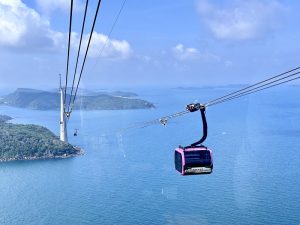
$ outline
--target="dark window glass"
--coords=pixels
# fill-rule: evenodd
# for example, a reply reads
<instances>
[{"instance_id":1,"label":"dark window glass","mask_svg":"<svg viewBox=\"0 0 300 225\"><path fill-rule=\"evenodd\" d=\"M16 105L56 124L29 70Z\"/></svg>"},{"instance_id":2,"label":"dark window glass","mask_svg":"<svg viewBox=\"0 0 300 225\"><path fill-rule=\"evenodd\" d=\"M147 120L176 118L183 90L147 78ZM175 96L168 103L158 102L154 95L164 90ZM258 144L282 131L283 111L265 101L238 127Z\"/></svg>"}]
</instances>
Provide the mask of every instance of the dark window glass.
<instances>
[{"instance_id":1,"label":"dark window glass","mask_svg":"<svg viewBox=\"0 0 300 225\"><path fill-rule=\"evenodd\" d=\"M184 152L185 161L185 165L188 167L205 166L210 166L211 164L211 156L209 151L207 150L201 150L197 151L188 151Z\"/></svg>"},{"instance_id":2,"label":"dark window glass","mask_svg":"<svg viewBox=\"0 0 300 225\"><path fill-rule=\"evenodd\" d=\"M182 171L182 156L179 152L175 151L175 169L181 173Z\"/></svg>"}]
</instances>

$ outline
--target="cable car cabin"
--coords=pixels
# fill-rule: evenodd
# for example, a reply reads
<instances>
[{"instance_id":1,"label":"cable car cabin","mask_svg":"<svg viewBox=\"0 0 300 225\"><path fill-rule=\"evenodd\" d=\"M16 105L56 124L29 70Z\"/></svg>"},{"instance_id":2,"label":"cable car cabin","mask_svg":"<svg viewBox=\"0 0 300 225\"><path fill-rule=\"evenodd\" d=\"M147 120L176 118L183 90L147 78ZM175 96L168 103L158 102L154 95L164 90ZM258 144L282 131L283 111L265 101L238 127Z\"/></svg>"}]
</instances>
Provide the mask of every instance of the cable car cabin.
<instances>
[{"instance_id":1,"label":"cable car cabin","mask_svg":"<svg viewBox=\"0 0 300 225\"><path fill-rule=\"evenodd\" d=\"M213 166L212 151L203 146L198 147L184 148L180 147L175 150L175 169L183 175L204 174L208 174L212 173Z\"/></svg>"},{"instance_id":2,"label":"cable car cabin","mask_svg":"<svg viewBox=\"0 0 300 225\"><path fill-rule=\"evenodd\" d=\"M183 175L204 174L208 174L212 173L213 167L212 151L205 146L201 145L205 140L207 136L207 123L205 115L205 106L198 103L192 104L187 105L187 110L191 112L200 111L203 125L203 134L202 138L198 141L190 145L191 146L183 147L179 146L175 151L175 169Z\"/></svg>"}]
</instances>

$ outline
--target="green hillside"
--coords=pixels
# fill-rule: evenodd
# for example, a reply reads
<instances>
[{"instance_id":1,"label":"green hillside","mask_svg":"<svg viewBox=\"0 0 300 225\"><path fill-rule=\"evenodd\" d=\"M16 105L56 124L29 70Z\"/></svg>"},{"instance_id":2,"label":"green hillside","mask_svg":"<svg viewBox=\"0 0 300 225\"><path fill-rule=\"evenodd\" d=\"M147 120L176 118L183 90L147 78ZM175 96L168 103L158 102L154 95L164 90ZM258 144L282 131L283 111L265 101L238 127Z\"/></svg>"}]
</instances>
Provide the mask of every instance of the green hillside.
<instances>
[{"instance_id":1,"label":"green hillside","mask_svg":"<svg viewBox=\"0 0 300 225\"><path fill-rule=\"evenodd\" d=\"M62 142L50 131L46 128L36 125L27 125L13 124L4 122L0 122L0 161L27 160L39 159L54 158L65 158L82 154L81 150L75 148L71 145L67 143ZM0 116L1 118L6 116Z\"/></svg>"},{"instance_id":2,"label":"green hillside","mask_svg":"<svg viewBox=\"0 0 300 225\"><path fill-rule=\"evenodd\" d=\"M151 103L144 100L133 98L134 93L122 92L113 92L111 93L100 93L90 96L78 96L75 104L74 109L91 110L110 110L133 109L144 109L156 107ZM58 110L60 106L60 94L57 92L52 92L30 89L23 88L19 88L14 92L5 96L0 99L0 104L2 104L17 107L40 110ZM67 100L71 97L67 94Z\"/></svg>"}]
</instances>

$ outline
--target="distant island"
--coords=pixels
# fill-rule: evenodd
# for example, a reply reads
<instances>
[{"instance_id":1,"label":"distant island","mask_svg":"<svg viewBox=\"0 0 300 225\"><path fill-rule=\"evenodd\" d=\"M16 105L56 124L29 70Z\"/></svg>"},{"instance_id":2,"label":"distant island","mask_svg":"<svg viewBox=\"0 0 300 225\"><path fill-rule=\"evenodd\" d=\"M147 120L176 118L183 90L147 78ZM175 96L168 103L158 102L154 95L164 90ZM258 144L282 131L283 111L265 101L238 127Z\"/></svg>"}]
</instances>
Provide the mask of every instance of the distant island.
<instances>
[{"instance_id":1,"label":"distant island","mask_svg":"<svg viewBox=\"0 0 300 225\"><path fill-rule=\"evenodd\" d=\"M247 84L229 84L227 85L214 85L216 86L209 85L205 85L197 87L193 86L179 86L172 89L185 90L193 90L210 89L229 89L242 88L248 86Z\"/></svg>"},{"instance_id":2,"label":"distant island","mask_svg":"<svg viewBox=\"0 0 300 225\"><path fill-rule=\"evenodd\" d=\"M138 94L132 92L124 91L109 91L105 89L93 90L86 89L82 88L78 88L78 95L89 96L95 96L100 94L104 94L112 96L121 97L138 97ZM71 92L71 88L69 86L67 89L67 93L69 93ZM57 89L53 89L49 92L57 92Z\"/></svg>"},{"instance_id":3,"label":"distant island","mask_svg":"<svg viewBox=\"0 0 300 225\"><path fill-rule=\"evenodd\" d=\"M36 125L26 125L7 123L8 120L12 119L11 117L4 115L0 115L0 162L12 161L19 160L34 160L39 159L62 158L66 158L84 154L82 150L62 141L50 131L46 128Z\"/></svg>"},{"instance_id":4,"label":"distant island","mask_svg":"<svg viewBox=\"0 0 300 225\"><path fill-rule=\"evenodd\" d=\"M154 104L147 101L135 98L137 96L135 93L118 91L114 92L101 92L93 92L89 95L78 95L74 106L74 110L78 109L83 110L111 110L134 109L144 109L155 108ZM58 110L60 106L60 95L58 92L54 92L39 90L24 88L19 88L14 92L10 94L0 97L0 104L5 105L16 107L32 109L37 110ZM67 100L70 99L70 95L66 95Z\"/></svg>"},{"instance_id":5,"label":"distant island","mask_svg":"<svg viewBox=\"0 0 300 225\"><path fill-rule=\"evenodd\" d=\"M1 123L14 119L12 117L5 115L0 115L0 123Z\"/></svg>"}]
</instances>

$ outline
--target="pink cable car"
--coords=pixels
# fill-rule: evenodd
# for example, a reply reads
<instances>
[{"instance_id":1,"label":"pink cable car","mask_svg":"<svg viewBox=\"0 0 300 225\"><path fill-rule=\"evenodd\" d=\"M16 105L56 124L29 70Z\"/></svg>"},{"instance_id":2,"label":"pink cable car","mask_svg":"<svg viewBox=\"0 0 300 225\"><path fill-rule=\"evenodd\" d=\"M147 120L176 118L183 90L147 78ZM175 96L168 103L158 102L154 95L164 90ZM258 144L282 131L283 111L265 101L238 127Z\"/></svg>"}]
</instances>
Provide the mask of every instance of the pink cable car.
<instances>
[{"instance_id":1,"label":"pink cable car","mask_svg":"<svg viewBox=\"0 0 300 225\"><path fill-rule=\"evenodd\" d=\"M203 134L202 138L198 141L190 145L191 146L183 147L179 146L175 151L175 169L183 175L207 174L212 173L213 168L213 164L212 151L205 146L201 145L205 140L207 136L207 123L205 115L205 106L198 103L196 104L191 104L187 105L187 111L194 112L200 110L203 124Z\"/></svg>"}]
</instances>

